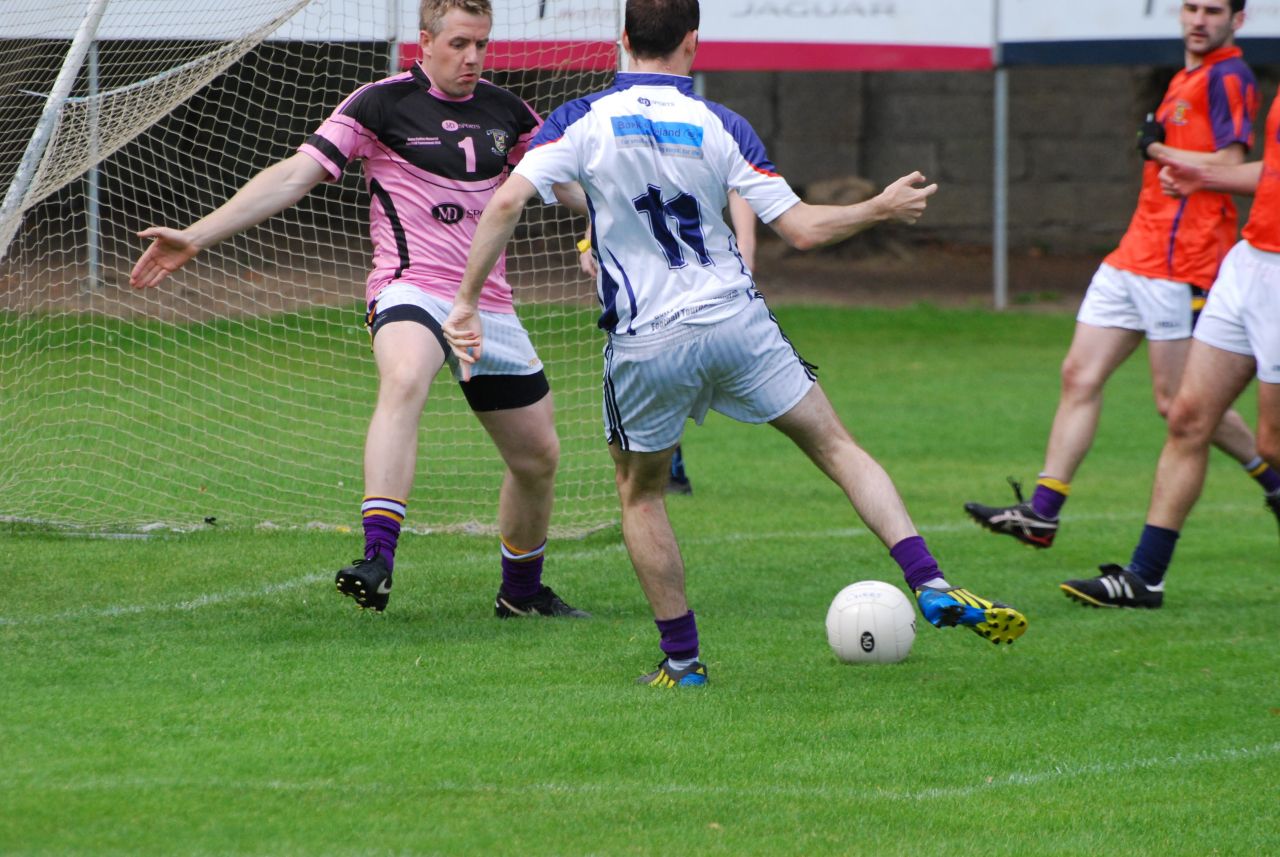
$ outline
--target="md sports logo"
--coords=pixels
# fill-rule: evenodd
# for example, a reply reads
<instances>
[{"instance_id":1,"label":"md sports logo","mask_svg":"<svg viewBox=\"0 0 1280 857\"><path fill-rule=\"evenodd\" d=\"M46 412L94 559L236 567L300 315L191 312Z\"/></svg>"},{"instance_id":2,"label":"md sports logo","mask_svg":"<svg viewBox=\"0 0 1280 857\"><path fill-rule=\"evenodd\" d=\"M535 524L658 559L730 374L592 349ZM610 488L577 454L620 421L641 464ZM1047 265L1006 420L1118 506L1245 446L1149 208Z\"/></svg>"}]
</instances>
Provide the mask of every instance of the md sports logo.
<instances>
[{"instance_id":1,"label":"md sports logo","mask_svg":"<svg viewBox=\"0 0 1280 857\"><path fill-rule=\"evenodd\" d=\"M435 206L431 209L431 213L434 219L445 224L452 225L461 222L467 213L463 207L453 203L443 203Z\"/></svg>"},{"instance_id":2,"label":"md sports logo","mask_svg":"<svg viewBox=\"0 0 1280 857\"><path fill-rule=\"evenodd\" d=\"M862 633L860 640L860 645L864 652L871 652L875 647L875 643L874 636L868 631Z\"/></svg>"}]
</instances>

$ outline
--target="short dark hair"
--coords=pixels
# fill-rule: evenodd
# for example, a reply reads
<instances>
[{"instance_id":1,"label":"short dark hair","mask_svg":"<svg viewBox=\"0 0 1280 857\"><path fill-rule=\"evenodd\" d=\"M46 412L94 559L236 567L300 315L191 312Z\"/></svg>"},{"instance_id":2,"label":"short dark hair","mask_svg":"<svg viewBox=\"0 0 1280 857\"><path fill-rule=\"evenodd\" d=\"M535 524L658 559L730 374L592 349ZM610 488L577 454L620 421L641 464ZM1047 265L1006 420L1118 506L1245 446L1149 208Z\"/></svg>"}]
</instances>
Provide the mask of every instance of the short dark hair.
<instances>
[{"instance_id":1,"label":"short dark hair","mask_svg":"<svg viewBox=\"0 0 1280 857\"><path fill-rule=\"evenodd\" d=\"M1246 3L1246 0L1231 0L1231 5L1230 3L1232 14L1244 11Z\"/></svg>"},{"instance_id":2,"label":"short dark hair","mask_svg":"<svg viewBox=\"0 0 1280 857\"><path fill-rule=\"evenodd\" d=\"M444 18L448 12L457 9L469 14L488 17L492 20L493 14L490 0L422 0L420 5L419 22L419 29L430 32L434 36L439 35L442 29Z\"/></svg>"},{"instance_id":3,"label":"short dark hair","mask_svg":"<svg viewBox=\"0 0 1280 857\"><path fill-rule=\"evenodd\" d=\"M668 56L677 49L688 33L699 28L700 10L698 0L627 0L624 25L632 51L637 58L652 59Z\"/></svg>"}]
</instances>

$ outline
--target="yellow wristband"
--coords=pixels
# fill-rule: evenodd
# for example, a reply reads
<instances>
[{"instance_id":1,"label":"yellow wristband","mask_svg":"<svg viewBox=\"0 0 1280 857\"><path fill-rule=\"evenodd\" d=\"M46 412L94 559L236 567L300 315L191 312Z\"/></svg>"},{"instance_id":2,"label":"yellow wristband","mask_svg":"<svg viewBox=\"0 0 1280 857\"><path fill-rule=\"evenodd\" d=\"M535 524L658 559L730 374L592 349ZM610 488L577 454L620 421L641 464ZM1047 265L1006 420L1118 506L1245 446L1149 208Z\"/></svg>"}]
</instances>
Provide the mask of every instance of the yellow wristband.
<instances>
[{"instance_id":1,"label":"yellow wristband","mask_svg":"<svg viewBox=\"0 0 1280 857\"><path fill-rule=\"evenodd\" d=\"M579 253L584 253L588 252L593 248L589 238L583 238L577 242L576 246Z\"/></svg>"}]
</instances>

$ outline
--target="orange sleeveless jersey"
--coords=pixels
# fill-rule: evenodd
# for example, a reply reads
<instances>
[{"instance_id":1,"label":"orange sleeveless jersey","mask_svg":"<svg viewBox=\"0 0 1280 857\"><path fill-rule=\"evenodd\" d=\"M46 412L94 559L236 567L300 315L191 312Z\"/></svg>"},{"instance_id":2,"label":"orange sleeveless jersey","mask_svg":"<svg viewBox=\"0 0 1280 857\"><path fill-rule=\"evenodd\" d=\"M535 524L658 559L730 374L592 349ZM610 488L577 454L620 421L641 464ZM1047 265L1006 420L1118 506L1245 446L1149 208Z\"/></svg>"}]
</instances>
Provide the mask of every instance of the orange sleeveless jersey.
<instances>
[{"instance_id":1,"label":"orange sleeveless jersey","mask_svg":"<svg viewBox=\"0 0 1280 857\"><path fill-rule=\"evenodd\" d=\"M1249 218L1242 236L1255 248L1270 252L1280 252L1280 102L1279 96L1273 102L1269 111L1265 134L1262 172Z\"/></svg>"},{"instance_id":2,"label":"orange sleeveless jersey","mask_svg":"<svg viewBox=\"0 0 1280 857\"><path fill-rule=\"evenodd\" d=\"M1166 196L1160 189L1158 162L1146 161L1137 209L1118 248L1104 260L1108 265L1144 276L1172 280L1206 288L1211 287L1222 259L1236 240L1237 216L1235 205L1228 194L1201 192L1181 200ZM1165 142L1167 146L1192 151L1213 152L1238 143L1250 148L1253 141L1253 124L1258 107L1257 82L1237 47L1226 47L1208 54L1199 68L1182 70L1174 77L1155 116L1165 127Z\"/></svg>"}]
</instances>

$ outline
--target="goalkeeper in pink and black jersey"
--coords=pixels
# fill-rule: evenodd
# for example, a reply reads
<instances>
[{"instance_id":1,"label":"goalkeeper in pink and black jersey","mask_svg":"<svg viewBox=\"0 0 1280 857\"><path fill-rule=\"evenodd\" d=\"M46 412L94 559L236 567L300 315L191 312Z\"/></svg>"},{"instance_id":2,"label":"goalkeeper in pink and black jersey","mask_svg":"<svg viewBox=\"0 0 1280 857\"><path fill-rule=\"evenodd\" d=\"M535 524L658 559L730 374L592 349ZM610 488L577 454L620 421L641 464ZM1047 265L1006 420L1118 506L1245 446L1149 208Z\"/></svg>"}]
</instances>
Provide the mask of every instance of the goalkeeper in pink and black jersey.
<instances>
[{"instance_id":1,"label":"goalkeeper in pink and black jersey","mask_svg":"<svg viewBox=\"0 0 1280 857\"><path fill-rule=\"evenodd\" d=\"M422 60L407 71L364 86L347 98L294 155L264 170L221 207L182 231L157 226L139 233L153 241L131 273L134 287L154 286L202 250L293 205L321 181L338 180L350 164L360 162L368 192L373 265L366 283L367 320L380 381L364 451L363 556L336 573L336 588L363 608L381 611L388 605L397 544L415 474L420 417L434 378L446 362L452 366L468 402L506 464L498 506L502 579L493 607L498 618L536 615L584 617L541 581L559 452L551 394L541 363L514 310L502 260L484 283L479 305L494 345L464 382L442 334L481 211L520 160L542 120L526 102L480 77L493 21L490 0L423 0L420 11ZM585 214L581 189L560 187L565 203Z\"/></svg>"}]
</instances>

